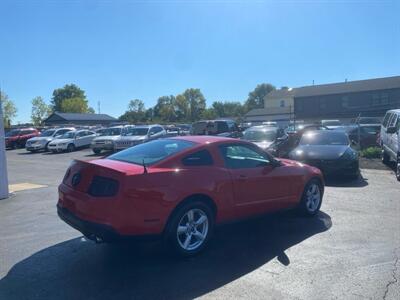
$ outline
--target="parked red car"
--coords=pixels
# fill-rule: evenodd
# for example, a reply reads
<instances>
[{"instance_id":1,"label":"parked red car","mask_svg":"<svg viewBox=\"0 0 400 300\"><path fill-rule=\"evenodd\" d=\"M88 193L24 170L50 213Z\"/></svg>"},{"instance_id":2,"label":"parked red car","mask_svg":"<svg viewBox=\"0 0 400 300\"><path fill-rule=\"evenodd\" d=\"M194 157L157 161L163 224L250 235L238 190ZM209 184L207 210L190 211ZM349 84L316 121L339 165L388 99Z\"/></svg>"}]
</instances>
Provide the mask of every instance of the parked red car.
<instances>
[{"instance_id":1,"label":"parked red car","mask_svg":"<svg viewBox=\"0 0 400 300\"><path fill-rule=\"evenodd\" d=\"M34 137L39 136L40 132L34 128L22 128L20 129L14 129L6 133L5 140L6 149L7 148L12 148L10 149L20 148L24 148L27 140Z\"/></svg>"},{"instance_id":2,"label":"parked red car","mask_svg":"<svg viewBox=\"0 0 400 300\"><path fill-rule=\"evenodd\" d=\"M290 160L277 160L250 142L228 138L205 136L186 136L156 140L135 146L102 159L87 161L74 161L67 171L59 189L58 213L61 219L84 234L89 239L106 242L128 237L141 237L162 236L178 253L186 256L198 253L207 245L215 224L227 222L288 208L298 208L304 215L314 216L321 207L324 185L321 173L318 169Z\"/></svg>"}]
</instances>

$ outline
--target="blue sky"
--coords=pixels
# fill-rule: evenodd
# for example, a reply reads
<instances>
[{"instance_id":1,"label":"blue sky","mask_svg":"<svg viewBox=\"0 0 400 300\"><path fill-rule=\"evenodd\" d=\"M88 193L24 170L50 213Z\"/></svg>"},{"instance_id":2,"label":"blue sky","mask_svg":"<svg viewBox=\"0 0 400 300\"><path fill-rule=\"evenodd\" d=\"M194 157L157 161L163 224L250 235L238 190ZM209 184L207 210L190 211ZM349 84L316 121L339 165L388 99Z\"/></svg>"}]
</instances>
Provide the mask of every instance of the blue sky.
<instances>
[{"instance_id":1,"label":"blue sky","mask_svg":"<svg viewBox=\"0 0 400 300\"><path fill-rule=\"evenodd\" d=\"M73 82L85 90L91 106L97 109L97 101L101 101L101 111L117 117L125 111L129 100L137 98L142 99L148 107L153 106L159 96L179 93L190 87L201 89L209 104L216 100L229 101L244 101L250 91L259 83L268 82L278 87L286 85L291 87L309 85L314 79L316 84L387 76L400 75L400 1L187 1L36 1L0 0L0 83L2 88L17 105L18 115L15 121L25 122L30 120L31 99L41 95L48 103L54 89Z\"/></svg>"}]
</instances>

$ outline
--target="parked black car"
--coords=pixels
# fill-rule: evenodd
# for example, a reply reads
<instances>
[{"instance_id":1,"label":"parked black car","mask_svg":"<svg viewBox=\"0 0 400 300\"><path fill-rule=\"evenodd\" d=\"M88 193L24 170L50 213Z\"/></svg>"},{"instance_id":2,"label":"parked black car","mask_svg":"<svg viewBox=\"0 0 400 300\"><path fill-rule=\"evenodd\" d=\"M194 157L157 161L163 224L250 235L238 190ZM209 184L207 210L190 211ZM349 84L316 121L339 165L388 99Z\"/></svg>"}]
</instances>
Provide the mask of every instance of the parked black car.
<instances>
[{"instance_id":1,"label":"parked black car","mask_svg":"<svg viewBox=\"0 0 400 300\"><path fill-rule=\"evenodd\" d=\"M242 136L242 133L237 124L233 120L225 119L223 120L204 120L196 122L192 125L191 132L192 135L215 135L227 137L238 138Z\"/></svg>"},{"instance_id":2,"label":"parked black car","mask_svg":"<svg viewBox=\"0 0 400 300\"><path fill-rule=\"evenodd\" d=\"M298 146L300 140L304 133L315 130L330 130L327 127L319 124L302 124L293 129L297 131L287 130L284 131L287 133L287 138L280 138L276 140L273 144L269 146L268 151L273 155L277 157L288 158L289 154L292 150Z\"/></svg>"},{"instance_id":3,"label":"parked black car","mask_svg":"<svg viewBox=\"0 0 400 300\"><path fill-rule=\"evenodd\" d=\"M378 137L380 132L381 126L380 124L372 125L374 124L366 125L361 124L359 125L351 125L344 128L344 131L348 134L350 141L355 142L353 143L359 144L360 148L362 149L374 146L379 146Z\"/></svg>"},{"instance_id":4,"label":"parked black car","mask_svg":"<svg viewBox=\"0 0 400 300\"><path fill-rule=\"evenodd\" d=\"M320 130L316 131L310 131L303 135L297 147L288 154L290 158L319 168L325 176L335 175L344 176L358 177L359 173L359 162L358 153L352 149L350 141L347 135L344 131L328 130Z\"/></svg>"}]
</instances>

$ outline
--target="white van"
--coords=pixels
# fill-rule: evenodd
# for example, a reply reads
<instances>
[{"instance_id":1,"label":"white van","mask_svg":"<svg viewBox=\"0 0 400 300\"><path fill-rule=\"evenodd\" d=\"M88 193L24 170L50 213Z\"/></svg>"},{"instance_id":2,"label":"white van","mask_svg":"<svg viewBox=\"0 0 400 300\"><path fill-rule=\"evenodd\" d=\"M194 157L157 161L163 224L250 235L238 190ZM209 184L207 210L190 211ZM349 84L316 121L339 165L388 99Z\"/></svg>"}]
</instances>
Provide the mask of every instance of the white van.
<instances>
[{"instance_id":1,"label":"white van","mask_svg":"<svg viewBox=\"0 0 400 300\"><path fill-rule=\"evenodd\" d=\"M387 163L390 161L396 161L396 175L398 180L400 181L400 137L399 133L400 125L400 109L396 109L387 111L384 118L381 126L381 130L380 134L382 151L382 162Z\"/></svg>"}]
</instances>

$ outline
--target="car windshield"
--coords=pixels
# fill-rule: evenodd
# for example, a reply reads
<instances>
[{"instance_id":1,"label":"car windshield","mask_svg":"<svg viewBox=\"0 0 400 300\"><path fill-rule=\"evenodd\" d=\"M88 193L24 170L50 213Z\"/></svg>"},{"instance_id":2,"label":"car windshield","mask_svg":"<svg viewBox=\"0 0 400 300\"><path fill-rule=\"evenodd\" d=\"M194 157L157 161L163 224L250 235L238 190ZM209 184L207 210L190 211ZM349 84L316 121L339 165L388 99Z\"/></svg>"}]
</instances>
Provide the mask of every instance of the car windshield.
<instances>
[{"instance_id":1,"label":"car windshield","mask_svg":"<svg viewBox=\"0 0 400 300\"><path fill-rule=\"evenodd\" d=\"M311 131L304 134L303 135L300 141L300 145L349 145L349 141L347 135L342 131Z\"/></svg>"},{"instance_id":2,"label":"car windshield","mask_svg":"<svg viewBox=\"0 0 400 300\"><path fill-rule=\"evenodd\" d=\"M47 137L52 136L55 132L55 130L47 130L43 132L39 135L42 137Z\"/></svg>"},{"instance_id":3,"label":"car windshield","mask_svg":"<svg viewBox=\"0 0 400 300\"><path fill-rule=\"evenodd\" d=\"M121 135L121 128L109 128L104 130L98 135L103 136L116 136Z\"/></svg>"},{"instance_id":4,"label":"car windshield","mask_svg":"<svg viewBox=\"0 0 400 300\"><path fill-rule=\"evenodd\" d=\"M8 132L4 135L7 137L9 137L18 136L20 134L20 130L12 130Z\"/></svg>"},{"instance_id":5,"label":"car windshield","mask_svg":"<svg viewBox=\"0 0 400 300\"><path fill-rule=\"evenodd\" d=\"M153 141L138 145L112 155L108 157L108 159L127 162L140 165L144 163L147 165L151 165L185 149L192 147L194 143L189 141L169 139L160 139Z\"/></svg>"},{"instance_id":6,"label":"car windshield","mask_svg":"<svg viewBox=\"0 0 400 300\"><path fill-rule=\"evenodd\" d=\"M265 130L267 129L261 130L253 130L249 129L244 132L244 136L243 137L245 140L258 142L265 141L274 141L276 138L277 134L276 130Z\"/></svg>"},{"instance_id":7,"label":"car windshield","mask_svg":"<svg viewBox=\"0 0 400 300\"><path fill-rule=\"evenodd\" d=\"M129 128L126 128L128 129L124 130L122 135L125 136L144 136L148 134L149 128L144 128L133 127Z\"/></svg>"},{"instance_id":8,"label":"car windshield","mask_svg":"<svg viewBox=\"0 0 400 300\"><path fill-rule=\"evenodd\" d=\"M74 131L70 131L66 133L61 136L60 139L70 139L75 137L76 132Z\"/></svg>"}]
</instances>

